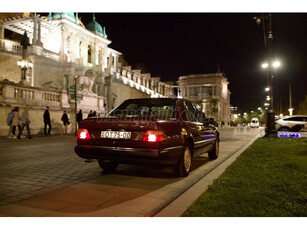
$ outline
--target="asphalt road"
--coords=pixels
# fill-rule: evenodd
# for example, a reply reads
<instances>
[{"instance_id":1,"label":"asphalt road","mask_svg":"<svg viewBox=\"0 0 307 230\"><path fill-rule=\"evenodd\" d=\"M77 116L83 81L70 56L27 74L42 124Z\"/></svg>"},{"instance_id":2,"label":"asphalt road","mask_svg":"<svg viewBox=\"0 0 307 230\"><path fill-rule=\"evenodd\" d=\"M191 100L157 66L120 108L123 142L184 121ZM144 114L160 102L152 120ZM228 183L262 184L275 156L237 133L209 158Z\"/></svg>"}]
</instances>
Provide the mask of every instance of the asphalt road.
<instances>
[{"instance_id":1,"label":"asphalt road","mask_svg":"<svg viewBox=\"0 0 307 230\"><path fill-rule=\"evenodd\" d=\"M219 160L209 161L207 153L193 160L193 170L187 178L176 178L171 167L165 168L142 166L119 165L117 171L111 174L103 174L96 161L89 163L76 156L73 150L75 143L75 136L56 136L17 140L0 139L0 216L145 216L179 194L185 189L193 184L205 171L209 171L258 134L264 129L238 128L220 129L221 137Z\"/></svg>"}]
</instances>

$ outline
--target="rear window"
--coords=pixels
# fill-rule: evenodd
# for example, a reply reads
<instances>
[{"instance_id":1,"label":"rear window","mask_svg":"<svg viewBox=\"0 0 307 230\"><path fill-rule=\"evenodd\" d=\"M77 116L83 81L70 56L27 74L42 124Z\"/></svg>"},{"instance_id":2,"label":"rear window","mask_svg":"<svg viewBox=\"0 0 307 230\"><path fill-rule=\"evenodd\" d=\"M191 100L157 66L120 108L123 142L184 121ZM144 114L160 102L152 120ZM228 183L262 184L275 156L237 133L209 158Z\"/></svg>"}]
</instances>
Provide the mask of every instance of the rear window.
<instances>
[{"instance_id":1,"label":"rear window","mask_svg":"<svg viewBox=\"0 0 307 230\"><path fill-rule=\"evenodd\" d=\"M288 121L304 121L304 118L302 117L289 117L291 118L286 118L283 120Z\"/></svg>"},{"instance_id":2,"label":"rear window","mask_svg":"<svg viewBox=\"0 0 307 230\"><path fill-rule=\"evenodd\" d=\"M174 117L174 113L175 109L176 101L172 99L140 99L138 100L127 100L125 101L109 113L107 116L126 117L145 117L170 118Z\"/></svg>"}]
</instances>

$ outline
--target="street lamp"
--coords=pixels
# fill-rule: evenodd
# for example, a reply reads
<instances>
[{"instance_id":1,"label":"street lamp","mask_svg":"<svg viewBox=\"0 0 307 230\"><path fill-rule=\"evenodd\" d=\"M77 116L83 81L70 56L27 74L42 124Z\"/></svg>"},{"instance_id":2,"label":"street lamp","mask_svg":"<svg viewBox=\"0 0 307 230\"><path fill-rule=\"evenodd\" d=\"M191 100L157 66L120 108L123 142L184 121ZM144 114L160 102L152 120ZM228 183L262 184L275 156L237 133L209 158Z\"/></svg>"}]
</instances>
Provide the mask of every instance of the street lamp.
<instances>
[{"instance_id":1,"label":"street lamp","mask_svg":"<svg viewBox=\"0 0 307 230\"><path fill-rule=\"evenodd\" d=\"M21 60L23 61L17 61L17 65L20 66L21 70L21 80L26 80L26 73L28 68L32 68L33 66L34 65L26 60Z\"/></svg>"},{"instance_id":2,"label":"street lamp","mask_svg":"<svg viewBox=\"0 0 307 230\"><path fill-rule=\"evenodd\" d=\"M280 67L280 65L281 65L279 61L274 61L272 64L273 67L276 68Z\"/></svg>"},{"instance_id":3,"label":"street lamp","mask_svg":"<svg viewBox=\"0 0 307 230\"><path fill-rule=\"evenodd\" d=\"M269 65L266 63L264 63L260 66L264 69L267 69Z\"/></svg>"},{"instance_id":4,"label":"street lamp","mask_svg":"<svg viewBox=\"0 0 307 230\"><path fill-rule=\"evenodd\" d=\"M255 20L258 25L262 24L263 27L264 41L265 46L266 50L266 63L261 66L266 70L267 76L267 86L270 90L268 91L270 99L270 103L268 112L267 113L266 135L275 134L275 113L273 110L273 86L272 88L273 83L272 66L271 68L272 60L272 43L273 39L272 26L272 17L270 13L266 16L262 15L261 17L254 17ZM267 23L268 25L265 24Z\"/></svg>"},{"instance_id":5,"label":"street lamp","mask_svg":"<svg viewBox=\"0 0 307 230\"><path fill-rule=\"evenodd\" d=\"M20 66L21 70L21 79L20 83L22 84L26 82L26 74L27 70L29 67L33 67L32 63L29 63L27 60L27 48L30 46L29 39L27 36L27 32L25 31L21 39L20 44L22 47L22 61L18 61L17 64Z\"/></svg>"}]
</instances>

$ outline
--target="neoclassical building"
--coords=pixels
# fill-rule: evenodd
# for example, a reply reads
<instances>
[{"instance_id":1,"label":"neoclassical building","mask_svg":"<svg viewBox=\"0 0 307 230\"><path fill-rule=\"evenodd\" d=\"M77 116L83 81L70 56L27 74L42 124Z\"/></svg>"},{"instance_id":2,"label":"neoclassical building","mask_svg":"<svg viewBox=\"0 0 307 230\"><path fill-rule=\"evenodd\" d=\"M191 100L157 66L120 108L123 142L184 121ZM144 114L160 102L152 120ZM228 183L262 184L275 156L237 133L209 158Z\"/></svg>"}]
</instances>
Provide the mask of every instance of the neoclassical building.
<instances>
[{"instance_id":1,"label":"neoclassical building","mask_svg":"<svg viewBox=\"0 0 307 230\"><path fill-rule=\"evenodd\" d=\"M46 17L30 13L20 14L0 14L0 113L1 117L0 126L0 135L6 135L7 126L4 119L11 109L17 106L22 107L29 106L31 119L37 121L30 124L34 132L42 132L42 118L45 107L49 105L51 112L51 120L54 125L54 132L61 129L60 117L65 109L69 112L71 121L74 122L74 101L69 92L69 88L73 87L75 78L77 83L83 87L77 91L83 97L77 105L78 109L82 109L85 117L91 109L99 114L104 114L106 110L110 110L126 99L144 97L172 97L172 86L161 82L159 78L153 77L148 73L143 73L139 70L134 70L129 66L123 66L120 60L121 53L110 47L111 42L108 38L105 27L101 26L96 20L94 14L92 21L84 26L76 13L51 13ZM21 42L25 37L29 39L29 46L23 46Z\"/></svg>"},{"instance_id":2,"label":"neoclassical building","mask_svg":"<svg viewBox=\"0 0 307 230\"><path fill-rule=\"evenodd\" d=\"M85 118L90 110L96 111L98 115L103 115L126 99L131 98L156 97L173 97L176 88L180 96L188 99L195 103L202 104L207 117L213 117L218 121L229 122L230 95L227 79L222 73L183 76L178 79L177 85L161 81L159 77L152 77L150 73L143 73L139 70L135 70L124 61L122 53L111 48L111 41L108 37L106 29L97 22L94 14L91 22L84 26L78 17L78 13L51 13L45 17L36 14L24 13L0 13L0 136L8 135L8 128L5 117L16 106L21 107L21 112L26 105L30 108L31 130L35 134L43 131L43 114L46 106L50 106L51 120L54 133L59 133L63 129L61 119L62 114L64 110L68 111L71 123L75 124L75 101L71 94L75 82L82 87L77 89L80 99L77 104L77 110L82 109ZM72 124L70 132L75 128Z\"/></svg>"},{"instance_id":3,"label":"neoclassical building","mask_svg":"<svg viewBox=\"0 0 307 230\"><path fill-rule=\"evenodd\" d=\"M203 110L207 117L211 117L220 123L229 124L230 120L230 92L228 88L229 83L225 75L218 70L218 73L206 74L197 74L179 77L177 82L178 86L178 96L189 100L194 103L202 105Z\"/></svg>"}]
</instances>

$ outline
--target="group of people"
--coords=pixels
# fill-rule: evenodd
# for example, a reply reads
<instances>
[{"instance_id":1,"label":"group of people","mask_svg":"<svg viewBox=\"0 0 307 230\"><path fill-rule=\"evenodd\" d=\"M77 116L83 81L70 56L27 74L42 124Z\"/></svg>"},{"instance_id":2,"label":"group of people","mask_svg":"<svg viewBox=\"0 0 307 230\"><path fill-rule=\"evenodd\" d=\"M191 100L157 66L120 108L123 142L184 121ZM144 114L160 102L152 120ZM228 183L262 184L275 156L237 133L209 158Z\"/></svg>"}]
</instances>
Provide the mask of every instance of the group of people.
<instances>
[{"instance_id":1,"label":"group of people","mask_svg":"<svg viewBox=\"0 0 307 230\"><path fill-rule=\"evenodd\" d=\"M32 140L32 136L30 130L30 124L31 122L29 118L29 112L28 114L29 108L25 107L23 112L21 113L21 117L19 111L19 107L16 107L8 114L7 119L7 124L9 128L8 138L18 139L25 138L22 134L23 131L26 126L27 132L27 137ZM43 116L44 126L44 132L45 136L50 135L52 126L50 116L49 107L47 106ZM67 116L67 111L64 111L63 116L62 114L61 121L63 122L64 128L64 132L61 134L63 135L67 134L67 128L70 123L68 115ZM80 110L77 116L78 124L82 119L82 110ZM16 136L16 127L18 127L18 133ZM48 127L48 132L47 129L47 125Z\"/></svg>"},{"instance_id":2,"label":"group of people","mask_svg":"<svg viewBox=\"0 0 307 230\"><path fill-rule=\"evenodd\" d=\"M88 113L88 118L92 117L96 117L97 116L96 111L93 111L91 109L89 115Z\"/></svg>"},{"instance_id":3,"label":"group of people","mask_svg":"<svg viewBox=\"0 0 307 230\"><path fill-rule=\"evenodd\" d=\"M26 106L24 110L21 115L21 117L19 111L19 107L16 107L8 114L7 119L7 123L9 126L9 130L8 137L11 138L17 138L19 139L25 136L22 136L23 129L26 127L29 139L32 139L32 136L31 136L29 124L30 124L29 116L28 112L29 108L27 107ZM16 137L16 134L16 127L18 127L18 133Z\"/></svg>"}]
</instances>

